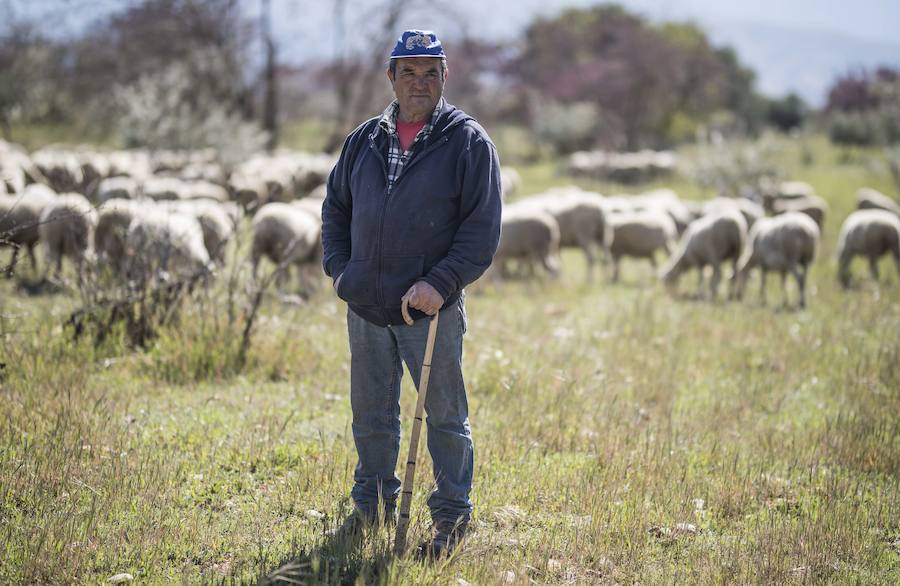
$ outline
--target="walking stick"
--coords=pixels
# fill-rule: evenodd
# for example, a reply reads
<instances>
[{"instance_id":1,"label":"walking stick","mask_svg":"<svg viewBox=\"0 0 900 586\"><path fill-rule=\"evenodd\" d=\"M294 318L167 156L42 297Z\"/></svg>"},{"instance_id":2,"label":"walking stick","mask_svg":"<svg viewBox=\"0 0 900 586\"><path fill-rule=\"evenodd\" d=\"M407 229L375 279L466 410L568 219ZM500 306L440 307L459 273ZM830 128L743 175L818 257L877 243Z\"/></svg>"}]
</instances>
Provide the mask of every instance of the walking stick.
<instances>
[{"instance_id":1,"label":"walking stick","mask_svg":"<svg viewBox=\"0 0 900 586\"><path fill-rule=\"evenodd\" d=\"M429 327L427 342L421 370L419 387L405 473L402 487L399 516L396 531L394 546L394 555L401 556L405 553L407 533L410 522L410 512L416 464L418 446L422 425L422 421L433 352L437 329L439 312L432 317ZM401 307L404 320L409 326L414 323L408 312L408 301L404 298Z\"/></svg>"}]
</instances>

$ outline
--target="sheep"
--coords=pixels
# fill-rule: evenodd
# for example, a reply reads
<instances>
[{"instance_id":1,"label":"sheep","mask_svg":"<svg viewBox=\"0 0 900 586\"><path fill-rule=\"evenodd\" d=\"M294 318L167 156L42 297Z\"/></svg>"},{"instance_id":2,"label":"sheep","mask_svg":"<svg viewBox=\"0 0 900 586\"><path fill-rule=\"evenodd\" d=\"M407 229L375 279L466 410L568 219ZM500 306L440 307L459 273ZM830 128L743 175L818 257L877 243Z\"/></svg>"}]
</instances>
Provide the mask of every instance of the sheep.
<instances>
[{"instance_id":1,"label":"sheep","mask_svg":"<svg viewBox=\"0 0 900 586\"><path fill-rule=\"evenodd\" d=\"M143 194L144 196L157 201L168 200L176 200L183 199L187 188L186 183L180 179L173 177L153 176L146 179L142 187Z\"/></svg>"},{"instance_id":2,"label":"sheep","mask_svg":"<svg viewBox=\"0 0 900 586\"><path fill-rule=\"evenodd\" d=\"M514 196L520 189L522 183L521 176L515 168L507 166L501 166L500 172L501 174L501 196L504 201L508 201L510 197Z\"/></svg>"},{"instance_id":3,"label":"sheep","mask_svg":"<svg viewBox=\"0 0 900 586\"><path fill-rule=\"evenodd\" d=\"M322 209L323 201L324 200L310 197L293 200L290 204L308 213L320 224L322 223Z\"/></svg>"},{"instance_id":4,"label":"sheep","mask_svg":"<svg viewBox=\"0 0 900 586\"><path fill-rule=\"evenodd\" d=\"M539 261L553 278L558 277L560 266L559 258L560 232L558 224L552 215L533 207L514 204L503 208L500 241L494 257L495 275L503 273L508 260L520 261L526 265L529 274L533 274L534 263Z\"/></svg>"},{"instance_id":5,"label":"sheep","mask_svg":"<svg viewBox=\"0 0 900 586\"><path fill-rule=\"evenodd\" d=\"M657 209L663 211L670 216L675 224L678 235L682 234L692 220L693 216L688 208L681 200L675 192L669 189L659 189L648 192L632 197L633 202L638 210L650 210Z\"/></svg>"},{"instance_id":6,"label":"sheep","mask_svg":"<svg viewBox=\"0 0 900 586\"><path fill-rule=\"evenodd\" d=\"M808 215L798 212L788 212L778 216L763 218L756 222L748 235L748 241L738 263L737 296L741 300L747 276L750 270L758 266L761 271L761 282L760 296L762 304L766 304L766 277L769 270L780 271L785 306L788 306L786 276L788 272L794 275L797 281L799 293L799 307L806 308L805 286L808 270L816 255L820 236L818 225Z\"/></svg>"},{"instance_id":7,"label":"sheep","mask_svg":"<svg viewBox=\"0 0 900 586\"><path fill-rule=\"evenodd\" d=\"M31 262L32 270L37 272L37 263L34 250L40 238L39 230L40 218L43 209L56 199L56 194L48 187L38 184L27 186L22 194L0 195L0 246L10 245L13 249L12 257L5 271L6 277L12 277L15 269L20 248L24 246Z\"/></svg>"},{"instance_id":8,"label":"sheep","mask_svg":"<svg viewBox=\"0 0 900 586\"><path fill-rule=\"evenodd\" d=\"M844 288L848 288L851 280L850 265L855 256L864 256L868 258L872 278L877 281L879 277L877 264L879 257L889 252L893 255L898 274L900 276L900 218L887 210L879 209L863 209L851 213L841 227L837 252L839 263L838 279Z\"/></svg>"},{"instance_id":9,"label":"sheep","mask_svg":"<svg viewBox=\"0 0 900 586\"><path fill-rule=\"evenodd\" d=\"M721 276L720 265L723 261L732 260L733 270L730 285L729 297L733 297L737 262L743 249L747 235L747 225L743 215L736 208L712 213L692 222L682 236L678 249L660 270L659 277L670 289L674 289L681 274L691 268L697 268L699 277L698 290L698 297L702 297L704 267L711 264L713 272L710 284L710 299L715 301Z\"/></svg>"},{"instance_id":10,"label":"sheep","mask_svg":"<svg viewBox=\"0 0 900 586\"><path fill-rule=\"evenodd\" d=\"M825 219L828 209L828 204L820 197L813 194L802 198L780 199L773 202L772 209L773 215L778 215L789 212L800 212L805 214L814 220L821 231L824 225Z\"/></svg>"},{"instance_id":11,"label":"sheep","mask_svg":"<svg viewBox=\"0 0 900 586\"><path fill-rule=\"evenodd\" d=\"M310 213L290 204L275 202L262 206L252 220L253 236L251 251L252 275L257 280L258 266L261 259L264 255L285 270L279 277L279 282L283 283L291 265L296 265L300 273L297 277L303 282L302 274L305 268L314 268L318 273L318 264L322 256L321 237L321 224Z\"/></svg>"},{"instance_id":12,"label":"sheep","mask_svg":"<svg viewBox=\"0 0 900 586\"><path fill-rule=\"evenodd\" d=\"M775 203L779 201L795 199L802 199L815 196L815 189L808 183L800 181L786 181L768 189L763 195L763 204L765 211L773 214Z\"/></svg>"},{"instance_id":13,"label":"sheep","mask_svg":"<svg viewBox=\"0 0 900 586\"><path fill-rule=\"evenodd\" d=\"M140 185L136 179L126 176L118 176L114 177L109 177L100 181L97 191L97 201L101 204L112 199L127 200L133 200L138 198L141 194Z\"/></svg>"},{"instance_id":14,"label":"sheep","mask_svg":"<svg viewBox=\"0 0 900 586\"><path fill-rule=\"evenodd\" d=\"M106 201L99 206L97 226L94 232L94 247L99 267L108 263L115 274L124 274L128 257L126 253L128 231L132 221L141 214L151 212L155 203L151 200L135 200L115 198Z\"/></svg>"},{"instance_id":15,"label":"sheep","mask_svg":"<svg viewBox=\"0 0 900 586\"><path fill-rule=\"evenodd\" d=\"M153 275L160 281L166 281L172 278L181 281L189 280L198 277L205 277L214 269L203 241L203 234L200 224L196 218L190 215L169 210L162 207L152 206L134 218L129 227L126 237L126 244L129 261L128 271L130 280L142 288Z\"/></svg>"},{"instance_id":16,"label":"sheep","mask_svg":"<svg viewBox=\"0 0 900 586\"><path fill-rule=\"evenodd\" d=\"M661 247L667 254L671 253L673 242L677 236L677 230L674 222L669 215L659 210L612 214L608 220L604 243L613 261L613 270L612 281L617 282L619 278L619 261L624 256L648 258L654 270L657 266L654 254Z\"/></svg>"},{"instance_id":17,"label":"sheep","mask_svg":"<svg viewBox=\"0 0 900 586\"><path fill-rule=\"evenodd\" d=\"M595 193L584 191L576 187L567 187L552 190L540 195L527 198L516 203L517 206L527 206L550 214L556 220L559 227L561 247L579 247L584 252L588 266L587 279L590 283L593 279L593 271L596 260L596 247L603 244L606 223L603 197Z\"/></svg>"},{"instance_id":18,"label":"sheep","mask_svg":"<svg viewBox=\"0 0 900 586\"><path fill-rule=\"evenodd\" d=\"M183 213L195 217L200 224L203 235L203 241L210 258L217 266L225 266L226 245L233 235L235 230L235 223L224 207L216 201L205 199L196 199L167 202L160 202L159 207L161 209L177 213Z\"/></svg>"},{"instance_id":19,"label":"sheep","mask_svg":"<svg viewBox=\"0 0 900 586\"><path fill-rule=\"evenodd\" d=\"M862 188L856 192L857 209L880 209L888 211L900 217L900 206L891 198L871 188Z\"/></svg>"},{"instance_id":20,"label":"sheep","mask_svg":"<svg viewBox=\"0 0 900 586\"><path fill-rule=\"evenodd\" d=\"M97 213L85 197L77 193L64 193L55 198L40 214L39 236L45 247L48 261L47 272L49 274L50 267L55 265L55 276L58 280L61 273L63 256L67 256L72 258L77 268L79 283L83 281L86 261L91 258L93 247L93 235L97 222Z\"/></svg>"},{"instance_id":21,"label":"sheep","mask_svg":"<svg viewBox=\"0 0 900 586\"><path fill-rule=\"evenodd\" d=\"M702 203L702 215L712 214L734 209L740 212L744 218L748 229L752 227L755 222L766 215L762 206L746 198L742 197L733 198L727 197L718 197Z\"/></svg>"}]
</instances>

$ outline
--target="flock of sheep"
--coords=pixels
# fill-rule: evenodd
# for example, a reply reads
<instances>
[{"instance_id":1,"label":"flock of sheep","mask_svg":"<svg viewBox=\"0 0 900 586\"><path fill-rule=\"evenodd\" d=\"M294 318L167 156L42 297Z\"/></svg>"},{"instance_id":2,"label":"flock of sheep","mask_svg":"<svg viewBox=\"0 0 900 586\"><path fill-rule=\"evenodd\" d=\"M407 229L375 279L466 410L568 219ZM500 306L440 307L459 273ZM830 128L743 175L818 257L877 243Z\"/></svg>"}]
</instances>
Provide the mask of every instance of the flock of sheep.
<instances>
[{"instance_id":1,"label":"flock of sheep","mask_svg":"<svg viewBox=\"0 0 900 586\"><path fill-rule=\"evenodd\" d=\"M210 273L224 264L226 249L247 213L255 212L250 256L255 276L262 257L269 257L287 273L290 265L316 265L322 255L320 246L322 186L334 162L329 156L290 152L255 156L227 172L214 161L214 153L202 151L188 153L132 151L105 152L46 150L29 154L13 144L0 143L0 244L13 248L7 271L9 277L16 269L21 249L29 256L33 271L37 271L35 249L40 242L46 253L46 275L54 268L58 278L64 257L72 260L81 283L87 268L96 268L126 283L145 283L152 277L180 279Z\"/></svg>"},{"instance_id":2,"label":"flock of sheep","mask_svg":"<svg viewBox=\"0 0 900 586\"><path fill-rule=\"evenodd\" d=\"M604 196L575 187L559 188L509 204L504 208L501 241L495 261L494 278L511 274L513 267L523 274L532 275L538 263L553 277L560 271L559 250L565 247L578 247L585 253L590 281L593 277L596 261L602 257L612 264L612 281L618 280L620 260L624 257L647 258L655 269L658 250L669 256L657 274L670 290L675 290L681 274L696 268L699 280L698 296L705 296L705 268L712 267L708 296L714 300L722 277L722 264L732 264L730 296L741 299L749 271L759 267L761 274L761 298L765 301L765 282L768 271L779 272L787 301L786 276L794 275L799 291L799 305L804 308L807 271L817 252L828 206L807 183L786 182L758 203L745 198L716 198L705 202L683 201L671 190L659 190L632 196ZM877 260L885 254L892 254L900 275L900 207L887 196L866 187L857 194L858 209L847 218L841 229L838 246L839 274L842 285L849 286L851 261L857 256L867 257L873 277L877 279Z\"/></svg>"},{"instance_id":3,"label":"flock of sheep","mask_svg":"<svg viewBox=\"0 0 900 586\"><path fill-rule=\"evenodd\" d=\"M211 152L78 151L44 150L29 154L18 146L0 142L0 244L13 247L8 273L15 271L20 250L25 250L36 273L35 247L41 242L46 252L46 272L61 270L63 258L71 258L81 281L85 270L97 268L126 284L210 274L225 264L225 252L247 214L252 214L249 259L255 279L262 257L278 264L282 278L294 267L299 268L301 288L309 284L308 273L321 274L321 207L325 192L323 183L334 161L326 155L287 152L255 156L228 171L216 163ZM731 265L730 296L741 297L749 270L760 267L763 297L767 271L780 272L783 286L789 273L797 279L800 306L805 306L806 273L815 256L828 205L805 183L787 182L758 202L742 198L718 198L703 202L683 201L672 190L658 190L639 195L604 196L575 187L558 188L504 205L500 244L492 271L495 279L515 273L532 277L539 265L553 277L561 273L560 248L578 247L586 254L589 280L593 280L598 260L612 265L611 278L617 281L622 258L646 258L656 267L656 255L663 250L669 257L658 272L661 280L674 291L681 274L697 268L700 296L705 296L705 267L711 267L708 297L716 298L725 262ZM849 215L841 230L838 249L841 283L850 284L849 262L858 254L868 258L873 276L877 278L877 258L890 252L900 272L900 207L888 197L868 188L857 193L859 210ZM520 179L513 169L502 170L505 199L519 187Z\"/></svg>"}]
</instances>

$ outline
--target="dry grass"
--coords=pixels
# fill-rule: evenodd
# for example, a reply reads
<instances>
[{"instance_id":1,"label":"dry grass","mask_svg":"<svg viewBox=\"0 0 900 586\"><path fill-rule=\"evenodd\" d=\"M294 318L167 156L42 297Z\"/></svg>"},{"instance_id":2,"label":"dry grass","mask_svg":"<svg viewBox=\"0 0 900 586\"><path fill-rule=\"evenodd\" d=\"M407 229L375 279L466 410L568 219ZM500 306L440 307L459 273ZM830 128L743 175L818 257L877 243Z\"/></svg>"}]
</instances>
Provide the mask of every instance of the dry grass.
<instances>
[{"instance_id":1,"label":"dry grass","mask_svg":"<svg viewBox=\"0 0 900 586\"><path fill-rule=\"evenodd\" d=\"M328 542L323 533L345 513L355 457L349 428L348 365L344 308L326 288L301 307L267 299L245 369L236 375L228 367L235 331L216 319L217 297L187 306L180 322L144 353L128 352L113 339L97 348L88 339L74 345L61 325L75 301L64 295L27 298L0 282L0 482L0 583L97 583L123 571L149 583L286 581L318 583L594 583L838 583L895 584L900 579L900 280L885 262L886 281L843 292L837 285L832 254L839 223L853 205L852 193L866 183L888 191L890 177L860 160L844 162L820 144L815 166L804 168L789 145L784 160L798 178L811 180L833 206L821 255L813 270L807 312L761 307L753 294L743 304L675 301L654 284L649 266L629 265L619 286L583 286L579 255L565 254L566 275L559 283L474 287L468 298L467 373L476 456L474 533L454 559L431 566L388 558L389 535L380 533L358 548ZM421 473L414 508L422 522L428 473ZM535 185L554 180L539 164L522 172ZM412 392L403 396L404 434L413 405ZM414 525L412 541L425 530Z\"/></svg>"}]
</instances>

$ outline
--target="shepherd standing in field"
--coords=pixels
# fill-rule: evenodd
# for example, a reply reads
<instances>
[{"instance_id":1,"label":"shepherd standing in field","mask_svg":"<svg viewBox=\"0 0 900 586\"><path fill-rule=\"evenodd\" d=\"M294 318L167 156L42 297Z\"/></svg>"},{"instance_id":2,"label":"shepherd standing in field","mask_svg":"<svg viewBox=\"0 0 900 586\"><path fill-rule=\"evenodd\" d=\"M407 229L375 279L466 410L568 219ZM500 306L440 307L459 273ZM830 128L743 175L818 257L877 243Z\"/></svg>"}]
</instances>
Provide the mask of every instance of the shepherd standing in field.
<instances>
[{"instance_id":1,"label":"shepherd standing in field","mask_svg":"<svg viewBox=\"0 0 900 586\"><path fill-rule=\"evenodd\" d=\"M408 30L401 35L389 59L387 74L396 98L381 115L366 121L347 137L338 161L329 178L323 210L324 271L332 278L337 295L348 303L347 317L351 363L352 430L358 457L351 494L355 510L337 531L340 535L358 535L382 521L393 522L401 483L395 472L400 446L400 384L403 362L418 385L429 322L426 317L441 311L426 401L427 444L434 464L435 489L428 499L433 524L432 538L418 549L426 557L448 554L465 535L472 508L473 449L462 369L462 344L466 326L463 289L488 269L499 242L501 211L500 167L496 149L486 132L473 118L441 98L449 69L440 41L432 31ZM405 326L400 307L405 297L416 324Z\"/></svg>"}]
</instances>

